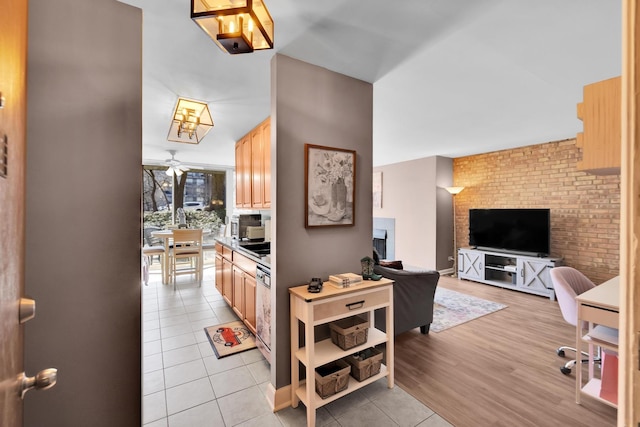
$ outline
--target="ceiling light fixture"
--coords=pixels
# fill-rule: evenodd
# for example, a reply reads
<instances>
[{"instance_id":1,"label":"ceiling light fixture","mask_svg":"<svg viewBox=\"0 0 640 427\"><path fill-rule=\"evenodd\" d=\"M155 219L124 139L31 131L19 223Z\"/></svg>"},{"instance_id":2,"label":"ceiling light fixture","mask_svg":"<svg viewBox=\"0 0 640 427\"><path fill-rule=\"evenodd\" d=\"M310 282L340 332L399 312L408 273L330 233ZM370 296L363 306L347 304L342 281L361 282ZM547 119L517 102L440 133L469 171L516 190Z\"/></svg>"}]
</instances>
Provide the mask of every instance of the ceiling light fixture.
<instances>
[{"instance_id":1,"label":"ceiling light fixture","mask_svg":"<svg viewBox=\"0 0 640 427\"><path fill-rule=\"evenodd\" d=\"M198 144L214 125L207 103L182 98L178 98L174 111L171 124L167 138L170 141L194 144Z\"/></svg>"},{"instance_id":2,"label":"ceiling light fixture","mask_svg":"<svg viewBox=\"0 0 640 427\"><path fill-rule=\"evenodd\" d=\"M272 49L274 45L274 23L263 1L259 0L191 0L191 19L198 24L203 31L223 50L231 54L250 53L255 50Z\"/></svg>"}]
</instances>

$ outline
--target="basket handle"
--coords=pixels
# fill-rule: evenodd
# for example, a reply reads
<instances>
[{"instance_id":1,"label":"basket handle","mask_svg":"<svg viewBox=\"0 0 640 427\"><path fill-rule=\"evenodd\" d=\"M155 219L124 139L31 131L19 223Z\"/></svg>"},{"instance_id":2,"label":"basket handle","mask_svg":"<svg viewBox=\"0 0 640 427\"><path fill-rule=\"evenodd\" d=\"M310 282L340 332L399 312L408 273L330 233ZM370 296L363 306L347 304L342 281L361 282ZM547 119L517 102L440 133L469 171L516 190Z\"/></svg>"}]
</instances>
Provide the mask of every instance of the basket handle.
<instances>
[{"instance_id":1,"label":"basket handle","mask_svg":"<svg viewBox=\"0 0 640 427\"><path fill-rule=\"evenodd\" d=\"M355 302L346 304L344 305L350 310L352 310L362 308L365 302L365 300Z\"/></svg>"}]
</instances>

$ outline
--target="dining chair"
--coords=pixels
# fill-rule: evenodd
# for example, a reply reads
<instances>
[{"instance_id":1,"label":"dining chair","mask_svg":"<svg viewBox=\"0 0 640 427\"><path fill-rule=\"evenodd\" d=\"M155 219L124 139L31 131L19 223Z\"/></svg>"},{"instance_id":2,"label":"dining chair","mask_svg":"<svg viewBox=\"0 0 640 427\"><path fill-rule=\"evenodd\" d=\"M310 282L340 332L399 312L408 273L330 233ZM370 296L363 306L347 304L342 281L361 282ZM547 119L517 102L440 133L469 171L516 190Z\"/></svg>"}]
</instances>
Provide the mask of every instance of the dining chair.
<instances>
[{"instance_id":1,"label":"dining chair","mask_svg":"<svg viewBox=\"0 0 640 427\"><path fill-rule=\"evenodd\" d=\"M164 270L165 267L162 261L165 251L165 247L161 245L151 246L146 246L146 245L142 248L143 262L143 277L145 285L148 285L149 273L149 267L152 263L153 256L157 256L161 261L161 268Z\"/></svg>"},{"instance_id":2,"label":"dining chair","mask_svg":"<svg viewBox=\"0 0 640 427\"><path fill-rule=\"evenodd\" d=\"M203 272L202 229L175 229L173 232L173 244L170 253L171 274L174 290L176 289L176 276L188 274L188 275L195 274L199 284L201 287Z\"/></svg>"}]
</instances>

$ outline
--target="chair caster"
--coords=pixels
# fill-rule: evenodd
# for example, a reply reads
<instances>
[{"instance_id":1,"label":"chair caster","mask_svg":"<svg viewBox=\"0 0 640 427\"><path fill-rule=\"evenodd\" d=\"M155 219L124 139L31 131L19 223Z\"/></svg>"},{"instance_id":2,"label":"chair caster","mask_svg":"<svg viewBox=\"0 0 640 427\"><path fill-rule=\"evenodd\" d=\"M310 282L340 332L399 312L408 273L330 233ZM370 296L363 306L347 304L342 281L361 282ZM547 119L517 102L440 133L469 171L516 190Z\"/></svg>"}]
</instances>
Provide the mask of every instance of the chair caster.
<instances>
[{"instance_id":1,"label":"chair caster","mask_svg":"<svg viewBox=\"0 0 640 427\"><path fill-rule=\"evenodd\" d=\"M571 373L571 369L564 366L560 368L561 373L565 375L569 375Z\"/></svg>"},{"instance_id":2,"label":"chair caster","mask_svg":"<svg viewBox=\"0 0 640 427\"><path fill-rule=\"evenodd\" d=\"M565 357L565 353L564 350L560 349L557 350L557 355L560 357Z\"/></svg>"}]
</instances>

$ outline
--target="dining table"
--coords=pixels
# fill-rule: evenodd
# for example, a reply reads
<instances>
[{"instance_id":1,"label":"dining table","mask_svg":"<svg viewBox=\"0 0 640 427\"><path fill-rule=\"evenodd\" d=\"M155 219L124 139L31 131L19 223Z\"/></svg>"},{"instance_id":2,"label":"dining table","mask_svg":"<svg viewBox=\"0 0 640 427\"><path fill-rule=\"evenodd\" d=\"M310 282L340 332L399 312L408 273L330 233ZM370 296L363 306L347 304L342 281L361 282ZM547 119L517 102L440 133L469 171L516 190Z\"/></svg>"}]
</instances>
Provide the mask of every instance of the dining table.
<instances>
[{"instance_id":1,"label":"dining table","mask_svg":"<svg viewBox=\"0 0 640 427\"><path fill-rule=\"evenodd\" d=\"M152 236L163 240L164 252L162 256L161 261L162 283L167 285L169 282L169 267L168 269L171 245L173 237L173 229L165 229L161 230L158 230L151 233ZM211 234L211 230L203 229L203 236Z\"/></svg>"}]
</instances>

